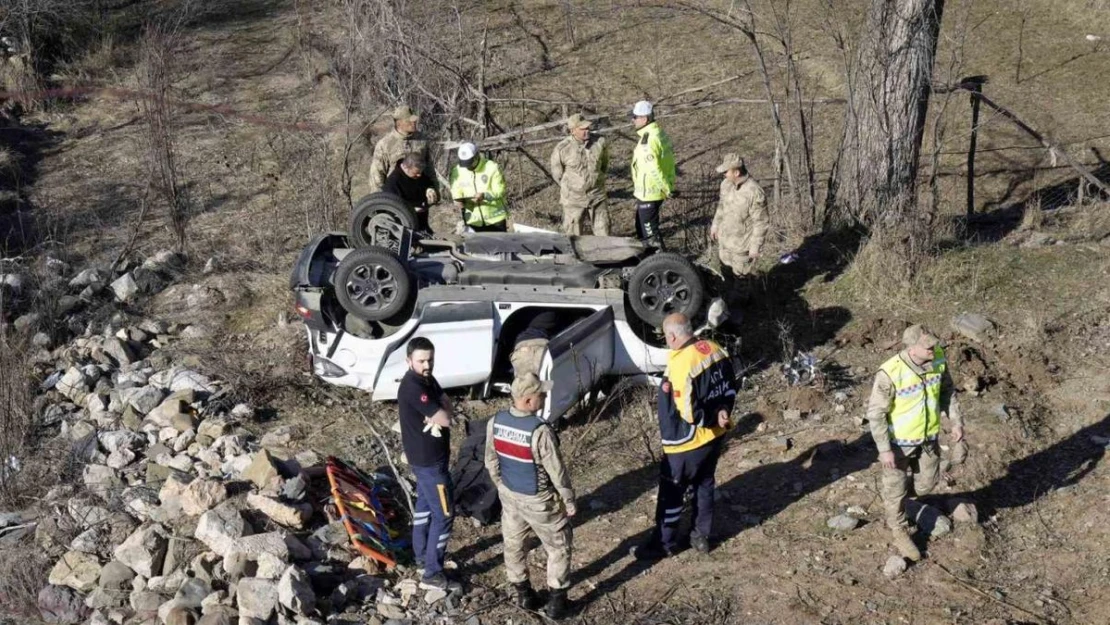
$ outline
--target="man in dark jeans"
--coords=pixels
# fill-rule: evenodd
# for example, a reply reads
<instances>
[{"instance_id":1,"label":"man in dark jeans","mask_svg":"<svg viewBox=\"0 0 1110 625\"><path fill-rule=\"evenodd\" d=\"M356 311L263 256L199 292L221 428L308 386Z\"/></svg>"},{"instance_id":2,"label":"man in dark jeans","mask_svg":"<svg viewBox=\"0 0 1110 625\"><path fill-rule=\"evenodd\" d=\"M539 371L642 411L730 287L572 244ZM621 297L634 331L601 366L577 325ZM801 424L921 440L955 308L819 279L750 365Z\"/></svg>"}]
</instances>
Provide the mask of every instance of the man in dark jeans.
<instances>
[{"instance_id":1,"label":"man in dark jeans","mask_svg":"<svg viewBox=\"0 0 1110 625\"><path fill-rule=\"evenodd\" d=\"M415 152L407 154L402 160L397 162L388 176L382 190L398 197L417 214L418 231L431 233L429 222L429 207L438 201L435 180L424 174L426 163L422 154Z\"/></svg>"},{"instance_id":2,"label":"man in dark jeans","mask_svg":"<svg viewBox=\"0 0 1110 625\"><path fill-rule=\"evenodd\" d=\"M417 487L412 540L417 566L424 570L419 588L447 590L450 583L443 571L444 555L454 521L452 482L449 474L450 432L454 407L433 376L434 360L434 345L425 337L416 337L408 342L406 360L409 367L399 386L398 402L403 448L416 479Z\"/></svg>"},{"instance_id":3,"label":"man in dark jeans","mask_svg":"<svg viewBox=\"0 0 1110 625\"><path fill-rule=\"evenodd\" d=\"M654 529L646 544L633 548L633 555L640 560L660 559L676 553L687 539L698 553L708 553L710 547L715 485L715 472L724 437L731 426L730 416L736 400L735 376L729 355L713 341L697 339L688 318L684 314L676 313L665 318L663 325L665 340L670 351L667 367L658 394L658 417L663 449ZM694 487L692 532L684 537L680 532L681 517L684 511L684 495L689 487Z\"/></svg>"}]
</instances>

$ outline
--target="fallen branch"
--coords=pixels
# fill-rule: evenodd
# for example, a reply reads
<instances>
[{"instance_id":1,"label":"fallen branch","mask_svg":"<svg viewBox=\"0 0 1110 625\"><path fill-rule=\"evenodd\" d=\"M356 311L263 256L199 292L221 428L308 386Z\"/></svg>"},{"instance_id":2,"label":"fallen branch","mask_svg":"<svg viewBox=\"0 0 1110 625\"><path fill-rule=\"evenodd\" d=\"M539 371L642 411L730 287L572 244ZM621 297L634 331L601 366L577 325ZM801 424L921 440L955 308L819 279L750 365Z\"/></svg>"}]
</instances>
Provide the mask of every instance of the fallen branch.
<instances>
[{"instance_id":1,"label":"fallen branch","mask_svg":"<svg viewBox=\"0 0 1110 625\"><path fill-rule=\"evenodd\" d=\"M656 104L670 100L691 93L699 92L717 86L731 82L750 76L753 72L749 72L745 74L739 74L704 85L694 87L682 90L670 95L662 97L656 100Z\"/></svg>"},{"instance_id":2,"label":"fallen branch","mask_svg":"<svg viewBox=\"0 0 1110 625\"><path fill-rule=\"evenodd\" d=\"M34 527L38 526L38 521L37 521L27 523L13 526L10 526L0 529L0 536L22 529Z\"/></svg>"},{"instance_id":3,"label":"fallen branch","mask_svg":"<svg viewBox=\"0 0 1110 625\"><path fill-rule=\"evenodd\" d=\"M979 101L991 108L1012 122L1022 130L1034 138L1053 155L1058 155L1071 167L1079 173L1081 177L1104 193L1110 194L1110 188L1086 169L1057 144L1020 119L1016 114L996 103L979 92L974 91L972 87L965 83L961 83L953 87L975 93Z\"/></svg>"},{"instance_id":4,"label":"fallen branch","mask_svg":"<svg viewBox=\"0 0 1110 625\"><path fill-rule=\"evenodd\" d=\"M644 617L648 617L661 605L665 603L679 588L679 584L677 583L673 585L641 615Z\"/></svg>"},{"instance_id":5,"label":"fallen branch","mask_svg":"<svg viewBox=\"0 0 1110 625\"><path fill-rule=\"evenodd\" d=\"M553 143L564 139L560 137L519 141L508 141L525 135L561 127L566 120L557 120L536 124L487 137L482 143L481 149L490 151L514 149L523 145L534 145L540 143ZM726 98L717 100L702 100L674 105L668 108L668 112L655 115L656 119L671 118L694 111L719 107L730 104L765 104L770 101L765 98ZM846 101L841 98L821 98L814 100L803 100L803 103L814 104L841 104ZM632 121L596 131L603 134L633 127ZM464 141L460 140L441 141L444 149L451 150L456 148ZM596 121L601 119L614 117L612 113L605 114L584 115L585 119Z\"/></svg>"},{"instance_id":6,"label":"fallen branch","mask_svg":"<svg viewBox=\"0 0 1110 625\"><path fill-rule=\"evenodd\" d=\"M386 457L387 461L403 491L405 495L409 510L411 515L415 515L415 510L409 485L406 480L402 477L393 460L390 451L383 438L370 421L364 414L359 413L362 418L378 442Z\"/></svg>"}]
</instances>

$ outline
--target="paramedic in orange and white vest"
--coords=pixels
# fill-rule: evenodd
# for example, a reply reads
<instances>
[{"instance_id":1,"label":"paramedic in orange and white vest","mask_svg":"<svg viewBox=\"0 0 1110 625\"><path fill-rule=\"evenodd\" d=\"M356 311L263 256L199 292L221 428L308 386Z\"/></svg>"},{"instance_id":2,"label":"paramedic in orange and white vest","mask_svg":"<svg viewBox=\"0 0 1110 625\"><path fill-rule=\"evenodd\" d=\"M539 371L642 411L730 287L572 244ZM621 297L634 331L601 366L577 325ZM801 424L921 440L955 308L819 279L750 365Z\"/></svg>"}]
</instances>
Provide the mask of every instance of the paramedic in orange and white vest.
<instances>
[{"instance_id":1,"label":"paramedic in orange and white vest","mask_svg":"<svg viewBox=\"0 0 1110 625\"><path fill-rule=\"evenodd\" d=\"M690 321L685 315L676 313L664 319L663 330L667 346L672 349L658 394L658 417L664 455L662 460L654 530L647 543L633 548L633 557L642 560L654 560L676 554L687 542L699 553L709 553L713 511L716 468L726 434L731 426L731 414L736 398L734 370L729 355L713 341L699 339L694 335ZM679 529L687 488L694 488L692 532L688 536L682 536Z\"/></svg>"},{"instance_id":2,"label":"paramedic in orange and white vest","mask_svg":"<svg viewBox=\"0 0 1110 625\"><path fill-rule=\"evenodd\" d=\"M502 506L502 530L506 571L516 606L529 610L539 608L539 601L529 581L526 541L530 534L537 537L547 554L547 572L548 598L543 610L548 619L559 620L567 616L569 607L567 592L570 585L572 530L569 519L576 514L575 494L568 471L560 453L558 438L553 428L539 417L552 386L551 381L541 382L532 372L517 375L511 387L513 406L496 414L489 422L484 462L491 478L497 486Z\"/></svg>"},{"instance_id":3,"label":"paramedic in orange and white vest","mask_svg":"<svg viewBox=\"0 0 1110 625\"><path fill-rule=\"evenodd\" d=\"M904 331L902 339L904 349L884 363L876 374L867 410L867 419L878 450L881 467L881 497L884 505L887 523L893 534L893 544L903 557L916 562L922 557L913 540L905 512L905 501L908 494L907 481L912 477L915 495L922 496L932 491L939 479L941 463L939 441L942 417L947 416L951 426L951 443L958 444L964 440L963 422L955 396L953 383L947 368L945 352L936 336L920 325L912 325Z\"/></svg>"}]
</instances>

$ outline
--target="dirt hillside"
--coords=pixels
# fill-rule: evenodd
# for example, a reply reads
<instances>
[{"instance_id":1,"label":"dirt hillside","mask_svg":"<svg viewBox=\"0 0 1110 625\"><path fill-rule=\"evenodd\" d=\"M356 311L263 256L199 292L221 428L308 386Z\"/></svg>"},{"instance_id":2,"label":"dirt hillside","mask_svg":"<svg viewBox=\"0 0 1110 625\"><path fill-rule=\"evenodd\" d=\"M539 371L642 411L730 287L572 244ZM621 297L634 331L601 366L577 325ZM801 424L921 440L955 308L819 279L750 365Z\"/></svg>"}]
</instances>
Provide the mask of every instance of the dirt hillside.
<instances>
[{"instance_id":1,"label":"dirt hillside","mask_svg":"<svg viewBox=\"0 0 1110 625\"><path fill-rule=\"evenodd\" d=\"M1110 203L1077 203L1078 174L999 115L984 113L979 139L976 217L953 230L912 285L875 281L853 233L815 234L795 228L793 216L778 212L737 348L746 368L738 412L743 416L719 463L715 548L707 557L688 552L646 568L627 554L652 527L659 449L649 392L633 390L575 411L560 436L582 504L575 525L574 623L1110 623L1110 475L1105 462L1110 434ZM170 92L176 102L178 168L196 207L187 229L183 290L167 290L136 312L205 330L174 344L175 356L224 381L259 410L249 427L258 434L290 425L300 447L376 469L384 460L367 420L396 445L395 407L319 381L306 370L303 328L291 309L287 272L310 234L348 227L342 170L352 171L352 198L363 190L371 146L385 126L386 97L349 111L324 43L343 40L342 3L242 0L183 29ZM490 97L539 100L494 107L492 114L505 129L559 119L571 101L619 126L632 102L643 99L683 102L765 98L754 56L742 34L703 15L653 2L408 2L413 11L453 12L472 46L486 29L491 53ZM991 78L984 92L1050 137L1103 180L1110 179L1110 85L1107 81L1110 7L1088 0L959 1L947 3L935 83L981 74ZM126 246L139 259L174 245L164 206L146 206L144 124L139 103L107 90L27 112L7 145L28 172L19 181L39 245L26 254L51 252L75 266L111 263ZM948 514L961 501L976 504L978 517L926 542L927 559L891 581L882 570L893 550L882 521L876 452L861 419L874 372L911 322L936 327L948 345L972 451L966 463L951 468L929 503ZM669 239L682 246L686 216L711 212L712 167L725 152L741 151L757 177L771 185L774 145L766 102L680 109L662 121L675 143L685 197L662 217ZM812 107L817 172L827 177L841 131L843 95L842 57L828 33L859 28L862 1L796 0L786 4L807 99L823 100ZM927 133L925 152L937 149L941 212L963 215L970 105L963 94L933 101L945 131ZM546 164L550 143L503 155L515 220L542 227L558 223L557 190L528 156ZM459 523L450 548L461 578L481 590L505 586L499 530ZM135 40L106 41L58 79L129 89L138 85ZM633 230L628 170L632 133L614 132L611 202L618 234ZM810 386L789 386L781 368L800 351L817 356L820 374ZM492 601L475 615L483 623L541 623L541 618ZM974 340L952 329L952 317L966 312L984 315L995 329ZM833 531L825 522L851 508L863 523L850 532ZM502 403L462 401L465 415L485 418ZM770 5L756 2L760 30L772 30ZM542 585L542 551L536 551L533 580ZM572 6L573 46L569 41L565 5ZM777 263L786 252L798 253L794 264Z\"/></svg>"}]
</instances>

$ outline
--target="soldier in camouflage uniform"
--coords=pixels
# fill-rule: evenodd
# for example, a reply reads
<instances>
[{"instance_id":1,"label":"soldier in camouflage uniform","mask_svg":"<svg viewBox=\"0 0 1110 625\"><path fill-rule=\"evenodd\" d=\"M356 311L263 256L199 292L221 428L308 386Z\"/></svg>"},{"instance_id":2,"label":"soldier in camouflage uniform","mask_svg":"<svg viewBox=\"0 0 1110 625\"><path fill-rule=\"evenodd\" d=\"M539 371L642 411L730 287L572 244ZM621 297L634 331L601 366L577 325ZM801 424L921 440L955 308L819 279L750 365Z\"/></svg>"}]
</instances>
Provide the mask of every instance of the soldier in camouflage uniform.
<instances>
[{"instance_id":1,"label":"soldier in camouflage uniform","mask_svg":"<svg viewBox=\"0 0 1110 625\"><path fill-rule=\"evenodd\" d=\"M420 118L409 106L399 106L393 112L394 128L375 145L370 168L370 193L381 191L390 172L408 154L415 152L422 156L425 164L424 175L433 182L438 180L429 154L428 143L419 133L418 128ZM429 197L429 204L436 204L438 197Z\"/></svg>"},{"instance_id":2,"label":"soldier in camouflage uniform","mask_svg":"<svg viewBox=\"0 0 1110 625\"><path fill-rule=\"evenodd\" d=\"M507 577L513 586L513 600L520 607L531 610L538 608L538 600L529 581L526 540L530 534L537 536L547 555L547 580L549 596L543 612L556 621L568 613L567 591L570 585L572 530L569 519L576 514L575 495L567 468L560 453L558 439L552 427L538 417L553 383L542 382L532 373L517 375L512 385L512 406L489 419L484 463L498 490L503 510L501 524Z\"/></svg>"},{"instance_id":3,"label":"soldier in camouflage uniform","mask_svg":"<svg viewBox=\"0 0 1110 625\"><path fill-rule=\"evenodd\" d=\"M717 172L725 175L721 184L719 204L711 226L710 238L718 243L723 276L727 287L744 300L748 285L746 280L740 281L739 277L751 275L755 260L759 257L769 223L766 207L765 195L761 187L749 176L744 160L738 154L730 153L725 156L722 164L717 167Z\"/></svg>"},{"instance_id":4,"label":"soldier in camouflage uniform","mask_svg":"<svg viewBox=\"0 0 1110 625\"><path fill-rule=\"evenodd\" d=\"M602 236L609 235L609 220L605 184L609 163L608 142L602 137L590 133L593 122L576 113L567 120L567 127L570 134L556 146L550 158L551 172L561 189L560 200L563 210L563 233L570 235L582 235L582 221L592 222L592 234Z\"/></svg>"}]
</instances>

